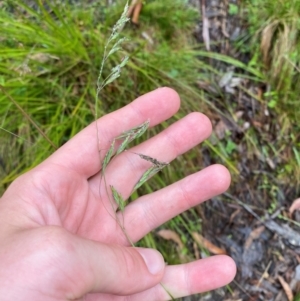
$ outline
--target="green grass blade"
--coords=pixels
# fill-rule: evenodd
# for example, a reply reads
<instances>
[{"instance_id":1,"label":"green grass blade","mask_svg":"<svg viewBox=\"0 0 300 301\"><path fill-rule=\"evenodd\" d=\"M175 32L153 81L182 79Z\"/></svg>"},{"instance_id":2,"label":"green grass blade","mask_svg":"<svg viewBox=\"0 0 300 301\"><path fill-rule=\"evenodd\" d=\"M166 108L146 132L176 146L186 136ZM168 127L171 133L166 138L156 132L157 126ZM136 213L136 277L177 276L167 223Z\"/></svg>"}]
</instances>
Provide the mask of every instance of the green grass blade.
<instances>
[{"instance_id":1,"label":"green grass blade","mask_svg":"<svg viewBox=\"0 0 300 301\"><path fill-rule=\"evenodd\" d=\"M18 109L24 116L38 131L49 143L56 151L57 147L55 145L41 129L34 121L25 111L11 96L7 93L4 87L0 85L0 88L2 91L9 99Z\"/></svg>"}]
</instances>

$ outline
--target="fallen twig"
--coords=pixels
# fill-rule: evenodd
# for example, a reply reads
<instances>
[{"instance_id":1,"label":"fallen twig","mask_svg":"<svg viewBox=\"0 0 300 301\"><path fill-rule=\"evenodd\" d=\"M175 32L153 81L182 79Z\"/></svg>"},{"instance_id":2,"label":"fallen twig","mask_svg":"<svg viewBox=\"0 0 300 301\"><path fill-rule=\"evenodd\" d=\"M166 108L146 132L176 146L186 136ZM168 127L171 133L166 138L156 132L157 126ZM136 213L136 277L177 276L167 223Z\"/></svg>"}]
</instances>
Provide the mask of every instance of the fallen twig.
<instances>
[{"instance_id":1,"label":"fallen twig","mask_svg":"<svg viewBox=\"0 0 300 301\"><path fill-rule=\"evenodd\" d=\"M210 43L209 26L209 21L206 15L206 5L205 0L201 0L201 4L202 16L203 29L202 34L205 45L207 51L210 51Z\"/></svg>"},{"instance_id":2,"label":"fallen twig","mask_svg":"<svg viewBox=\"0 0 300 301\"><path fill-rule=\"evenodd\" d=\"M132 0L132 1L129 8L127 15L127 17L131 17L132 14L132 20L131 18L132 23L136 24L137 26L138 22L140 13L143 5L141 0Z\"/></svg>"}]
</instances>

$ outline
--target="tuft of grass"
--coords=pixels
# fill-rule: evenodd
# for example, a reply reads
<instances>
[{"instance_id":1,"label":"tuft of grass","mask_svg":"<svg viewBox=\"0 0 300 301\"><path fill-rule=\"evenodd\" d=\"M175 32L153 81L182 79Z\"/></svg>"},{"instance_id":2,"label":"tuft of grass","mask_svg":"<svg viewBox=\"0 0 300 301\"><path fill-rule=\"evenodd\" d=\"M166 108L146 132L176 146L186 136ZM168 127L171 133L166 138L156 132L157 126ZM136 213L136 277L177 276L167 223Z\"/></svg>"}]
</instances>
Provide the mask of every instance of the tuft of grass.
<instances>
[{"instance_id":1,"label":"tuft of grass","mask_svg":"<svg viewBox=\"0 0 300 301\"><path fill-rule=\"evenodd\" d=\"M255 34L255 39L260 38L260 50L262 57L262 61L265 67L265 71L269 79L269 82L274 90L278 92L278 100L275 104L287 112L290 118L297 122L300 116L299 112L296 108L299 106L300 80L300 70L299 66L300 56L300 0L282 1L275 1L269 0L262 2L255 0L248 4L249 13L248 11L250 27L253 34Z\"/></svg>"},{"instance_id":2,"label":"tuft of grass","mask_svg":"<svg viewBox=\"0 0 300 301\"><path fill-rule=\"evenodd\" d=\"M299 187L299 177L295 176L300 174L300 170L298 162L299 144L299 125L300 113L299 109L300 79L300 70L299 66L300 56L300 25L299 21L300 13L300 0L282 1L275 1L268 0L263 3L259 1L246 1L245 7L247 11L247 20L250 33L252 37L249 47L252 53L253 57L250 63L263 74L263 80L266 84L265 91L260 99L276 117L274 123L274 127L278 127L276 134L276 146L268 145L264 146L263 152L275 158L282 161L281 167L276 171L276 175L280 182L292 187ZM256 139L255 135L251 135L254 142ZM256 145L258 145L259 141L255 141ZM289 179L293 179L291 183Z\"/></svg>"}]
</instances>

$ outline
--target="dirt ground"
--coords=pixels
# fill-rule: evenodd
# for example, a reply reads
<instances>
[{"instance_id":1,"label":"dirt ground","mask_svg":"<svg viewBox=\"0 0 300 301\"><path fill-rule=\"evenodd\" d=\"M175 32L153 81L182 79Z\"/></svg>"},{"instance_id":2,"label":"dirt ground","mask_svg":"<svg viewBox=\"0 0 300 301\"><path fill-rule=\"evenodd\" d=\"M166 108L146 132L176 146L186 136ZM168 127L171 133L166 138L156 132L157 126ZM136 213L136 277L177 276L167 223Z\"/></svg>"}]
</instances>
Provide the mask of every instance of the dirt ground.
<instances>
[{"instance_id":1,"label":"dirt ground","mask_svg":"<svg viewBox=\"0 0 300 301\"><path fill-rule=\"evenodd\" d=\"M234 259L238 267L238 273L230 287L217 290L201 297L197 296L187 298L183 300L220 301L248 301L253 300L275 301L298 300L296 295L300 288L300 235L296 227L283 219L290 216L288 211L292 200L297 197L297 189L283 184L274 175L274 170L280 162L276 162L276 158L263 158L262 154L249 152L244 138L245 132L241 128L241 124L246 127L252 126L257 130L258 144L271 143L276 143L277 128L276 117L256 99L245 93L243 89L225 86L223 95L217 94L211 100L225 115L216 117L213 121L218 136L222 134L222 127L229 129L233 134L233 138L239 149L238 166L240 174L239 178L235 180L229 192L200 206L198 211L203 221L203 230L204 236L216 245L226 250L227 254ZM199 42L206 44L213 51L231 56L242 61L247 64L251 54L238 52L233 45L237 39L247 34L247 24L240 18L239 14L228 15L228 5L241 8L242 0L226 0L196 1L190 1L205 13L206 21L202 18L197 26L196 33ZM254 82L250 80L242 82L242 86L257 96L268 88L263 84ZM225 105L229 102L243 122L238 124L233 121ZM264 189L259 189L267 183L272 183L276 189L276 204L272 196L272 185ZM228 65L212 62L216 66L226 72L230 73ZM214 163L207 153L206 160L207 165ZM292 218L297 222L300 218L296 215ZM206 37L209 37L209 45Z\"/></svg>"}]
</instances>

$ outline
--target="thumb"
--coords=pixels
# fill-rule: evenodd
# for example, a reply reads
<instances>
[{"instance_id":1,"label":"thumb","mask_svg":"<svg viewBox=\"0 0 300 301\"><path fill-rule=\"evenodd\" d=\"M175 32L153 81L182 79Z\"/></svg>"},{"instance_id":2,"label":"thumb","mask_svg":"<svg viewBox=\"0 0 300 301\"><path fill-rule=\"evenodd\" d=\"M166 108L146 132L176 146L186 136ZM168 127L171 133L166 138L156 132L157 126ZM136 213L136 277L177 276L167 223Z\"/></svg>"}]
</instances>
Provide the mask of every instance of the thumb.
<instances>
[{"instance_id":1,"label":"thumb","mask_svg":"<svg viewBox=\"0 0 300 301\"><path fill-rule=\"evenodd\" d=\"M125 247L106 244L82 238L71 233L60 227L54 226L49 226L19 231L6 238L0 249L0 290L1 300L78 300L90 293L100 293L118 295L128 295L137 293L157 285L161 280L164 274L165 266L164 261L160 253L152 249Z\"/></svg>"},{"instance_id":2,"label":"thumb","mask_svg":"<svg viewBox=\"0 0 300 301\"><path fill-rule=\"evenodd\" d=\"M84 295L88 293L103 293L119 295L128 295L140 292L157 285L161 280L164 274L165 264L162 255L157 251L153 249L127 247L123 247L115 245L109 245L102 243L84 239L77 236L71 235L74 246L71 250L76 250L70 263L71 273L71 277L75 278L73 283L76 283L76 295ZM80 277L80 281L77 279L79 271ZM67 257L70 261L70 253Z\"/></svg>"}]
</instances>

